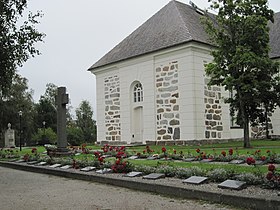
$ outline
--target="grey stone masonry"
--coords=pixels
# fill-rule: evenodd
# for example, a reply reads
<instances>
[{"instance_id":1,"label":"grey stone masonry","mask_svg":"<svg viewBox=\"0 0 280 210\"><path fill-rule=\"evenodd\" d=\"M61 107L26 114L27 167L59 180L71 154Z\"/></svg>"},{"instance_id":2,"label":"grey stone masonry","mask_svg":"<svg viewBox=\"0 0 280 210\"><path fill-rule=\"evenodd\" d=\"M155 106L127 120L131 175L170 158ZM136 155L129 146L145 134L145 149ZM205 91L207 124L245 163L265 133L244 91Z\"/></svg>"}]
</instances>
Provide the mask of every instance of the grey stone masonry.
<instances>
[{"instance_id":1,"label":"grey stone masonry","mask_svg":"<svg viewBox=\"0 0 280 210\"><path fill-rule=\"evenodd\" d=\"M156 67L155 72L156 70L156 98L157 114L156 112L157 120L157 140L173 140L180 139L180 123L179 108L179 104L178 99L179 101L178 78L178 62L174 61L167 64L168 65L163 65Z\"/></svg>"},{"instance_id":2,"label":"grey stone masonry","mask_svg":"<svg viewBox=\"0 0 280 210\"><path fill-rule=\"evenodd\" d=\"M109 141L120 141L121 139L121 134L120 113L120 83L118 75L114 75L106 78L105 77L104 84L105 108L105 116L106 136L106 140Z\"/></svg>"},{"instance_id":3,"label":"grey stone masonry","mask_svg":"<svg viewBox=\"0 0 280 210\"><path fill-rule=\"evenodd\" d=\"M221 99L222 101L221 92L221 87L215 86L208 86L209 80L210 79L205 78L204 85L204 93L205 113L205 138L208 139L221 139L222 137L223 129L222 118L222 114Z\"/></svg>"}]
</instances>

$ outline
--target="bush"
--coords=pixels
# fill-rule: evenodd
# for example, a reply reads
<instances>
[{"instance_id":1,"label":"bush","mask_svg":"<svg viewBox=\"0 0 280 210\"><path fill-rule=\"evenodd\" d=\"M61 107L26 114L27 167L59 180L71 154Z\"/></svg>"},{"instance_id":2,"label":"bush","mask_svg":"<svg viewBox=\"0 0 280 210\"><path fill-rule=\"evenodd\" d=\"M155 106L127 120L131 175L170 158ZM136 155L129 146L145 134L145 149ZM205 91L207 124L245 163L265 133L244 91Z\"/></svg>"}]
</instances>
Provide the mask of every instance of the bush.
<instances>
[{"instance_id":1,"label":"bush","mask_svg":"<svg viewBox=\"0 0 280 210\"><path fill-rule=\"evenodd\" d=\"M38 132L34 134L31 139L33 145L40 144L38 145L51 144L55 144L55 143L57 140L57 135L50 127L48 128L42 129L40 128L36 131Z\"/></svg>"},{"instance_id":2,"label":"bush","mask_svg":"<svg viewBox=\"0 0 280 210\"><path fill-rule=\"evenodd\" d=\"M210 171L208 171L207 175L211 181L218 182L225 181L227 179L231 179L232 175L233 177L233 172L231 171L220 168L215 168L217 169L214 169Z\"/></svg>"}]
</instances>

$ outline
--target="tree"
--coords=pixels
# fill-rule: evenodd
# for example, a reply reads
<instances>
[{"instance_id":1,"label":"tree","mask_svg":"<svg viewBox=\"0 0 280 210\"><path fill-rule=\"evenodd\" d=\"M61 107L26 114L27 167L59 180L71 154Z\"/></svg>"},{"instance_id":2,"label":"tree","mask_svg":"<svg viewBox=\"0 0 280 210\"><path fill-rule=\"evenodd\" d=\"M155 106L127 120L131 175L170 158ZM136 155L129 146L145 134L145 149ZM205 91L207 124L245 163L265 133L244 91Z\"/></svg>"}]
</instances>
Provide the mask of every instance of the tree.
<instances>
[{"instance_id":1,"label":"tree","mask_svg":"<svg viewBox=\"0 0 280 210\"><path fill-rule=\"evenodd\" d=\"M35 27L39 22L37 21L38 17L41 17L41 13L37 12L36 14L29 13L27 20L26 19L20 27L19 22L20 18L23 18L23 12L27 5L27 0L0 0L0 70L1 68L0 77L0 98L6 96L12 84L13 77L16 72L16 68L23 65L29 58L39 54L39 52L34 46L35 43L43 40L44 34L37 31Z\"/></svg>"},{"instance_id":2,"label":"tree","mask_svg":"<svg viewBox=\"0 0 280 210\"><path fill-rule=\"evenodd\" d=\"M23 139L27 144L33 132L33 117L34 113L33 100L32 96L34 91L28 89L28 80L25 78L17 74L13 76L11 88L7 92L7 96L0 98L0 132L3 132L3 130L7 129L7 124L10 123L12 124L12 128L19 131L19 111L22 111L23 115L22 116L22 123L21 127L23 128ZM1 139L3 136L1 134Z\"/></svg>"},{"instance_id":3,"label":"tree","mask_svg":"<svg viewBox=\"0 0 280 210\"><path fill-rule=\"evenodd\" d=\"M84 141L88 142L92 142L96 141L96 124L94 120L93 119L93 112L90 105L88 101L84 100L85 101L82 101L80 105L76 110L76 118L77 116L76 123L77 127L81 129L83 136Z\"/></svg>"},{"instance_id":4,"label":"tree","mask_svg":"<svg viewBox=\"0 0 280 210\"><path fill-rule=\"evenodd\" d=\"M213 61L206 65L206 73L211 79L209 85L215 85L224 86L226 90L230 91L233 95L226 102L230 103L231 114L237 113L237 121L239 125L243 127L244 135L244 147L250 147L249 134L249 122L253 125L263 120L265 111L273 111L279 100L279 92L274 90L279 90L279 78L276 76L278 72L279 63L273 62L269 57L269 34L268 21L273 21L273 11L268 9L267 0L208 0L213 4L209 7L219 11L215 18L211 15L204 21L206 30L214 44L216 48L212 51Z\"/></svg>"}]
</instances>

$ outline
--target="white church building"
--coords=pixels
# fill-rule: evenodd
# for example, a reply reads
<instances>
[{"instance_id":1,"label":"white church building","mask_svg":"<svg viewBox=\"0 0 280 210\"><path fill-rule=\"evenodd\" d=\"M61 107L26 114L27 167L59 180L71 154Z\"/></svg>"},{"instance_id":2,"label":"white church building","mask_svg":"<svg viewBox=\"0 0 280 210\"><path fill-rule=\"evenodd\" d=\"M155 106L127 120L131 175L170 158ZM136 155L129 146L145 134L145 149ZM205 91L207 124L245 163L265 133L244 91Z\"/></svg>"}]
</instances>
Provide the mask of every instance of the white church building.
<instances>
[{"instance_id":1,"label":"white church building","mask_svg":"<svg viewBox=\"0 0 280 210\"><path fill-rule=\"evenodd\" d=\"M224 103L223 99L230 96L222 87L207 87L208 80L205 76L204 64L211 62L212 58L210 54L211 45L201 22L202 12L193 7L177 1L172 0L165 6L93 65L88 69L96 76L97 90L97 142L125 143L130 144L154 141L155 143L164 142L173 143L194 140L211 140L234 139L243 138L243 129L235 125L230 115L229 104ZM275 14L275 22L270 24L270 33L271 59L280 59L280 12ZM280 135L280 111L276 110L271 119L270 134ZM259 129L252 129L251 136L256 135Z\"/></svg>"}]
</instances>

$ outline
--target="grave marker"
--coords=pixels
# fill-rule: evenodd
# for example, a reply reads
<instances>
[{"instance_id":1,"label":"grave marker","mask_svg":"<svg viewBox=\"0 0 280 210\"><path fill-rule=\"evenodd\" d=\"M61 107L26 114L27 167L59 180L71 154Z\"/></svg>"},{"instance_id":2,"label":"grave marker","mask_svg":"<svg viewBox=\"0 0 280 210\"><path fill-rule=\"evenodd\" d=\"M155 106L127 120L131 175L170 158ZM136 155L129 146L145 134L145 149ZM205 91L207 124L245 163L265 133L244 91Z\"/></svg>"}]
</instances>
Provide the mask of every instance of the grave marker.
<instances>
[{"instance_id":1,"label":"grave marker","mask_svg":"<svg viewBox=\"0 0 280 210\"><path fill-rule=\"evenodd\" d=\"M103 168L105 169L97 170L96 173L102 174L111 173L112 171L112 169L108 168Z\"/></svg>"},{"instance_id":2,"label":"grave marker","mask_svg":"<svg viewBox=\"0 0 280 210\"><path fill-rule=\"evenodd\" d=\"M145 176L143 176L143 179L149 179L154 180L162 178L166 177L165 176L165 174L159 173L153 173L149 174Z\"/></svg>"},{"instance_id":3,"label":"grave marker","mask_svg":"<svg viewBox=\"0 0 280 210\"><path fill-rule=\"evenodd\" d=\"M48 167L54 168L61 167L61 164L54 164Z\"/></svg>"},{"instance_id":4,"label":"grave marker","mask_svg":"<svg viewBox=\"0 0 280 210\"><path fill-rule=\"evenodd\" d=\"M134 160L139 158L140 157L133 155L135 156L130 156L128 159Z\"/></svg>"},{"instance_id":5,"label":"grave marker","mask_svg":"<svg viewBox=\"0 0 280 210\"><path fill-rule=\"evenodd\" d=\"M241 164L245 162L244 160L233 160L228 163L230 164Z\"/></svg>"},{"instance_id":6,"label":"grave marker","mask_svg":"<svg viewBox=\"0 0 280 210\"><path fill-rule=\"evenodd\" d=\"M144 173L140 172L137 172L133 171L129 173L128 173L125 175L123 176L130 177L137 177L142 175Z\"/></svg>"},{"instance_id":7,"label":"grave marker","mask_svg":"<svg viewBox=\"0 0 280 210\"><path fill-rule=\"evenodd\" d=\"M95 167L90 166L80 169L80 171L88 172L93 170L97 168Z\"/></svg>"},{"instance_id":8,"label":"grave marker","mask_svg":"<svg viewBox=\"0 0 280 210\"><path fill-rule=\"evenodd\" d=\"M41 166L47 165L47 162L40 162L36 165Z\"/></svg>"},{"instance_id":9,"label":"grave marker","mask_svg":"<svg viewBox=\"0 0 280 210\"><path fill-rule=\"evenodd\" d=\"M71 165L65 165L59 168L63 169L68 169L72 167Z\"/></svg>"},{"instance_id":10,"label":"grave marker","mask_svg":"<svg viewBox=\"0 0 280 210\"><path fill-rule=\"evenodd\" d=\"M194 184L201 184L207 181L209 179L206 177L196 176L192 176L187 179L183 180L183 183Z\"/></svg>"},{"instance_id":11,"label":"grave marker","mask_svg":"<svg viewBox=\"0 0 280 210\"><path fill-rule=\"evenodd\" d=\"M15 132L12 128L11 130L11 125L12 124L8 123L8 128L5 133L5 147L11 148L9 147L15 147Z\"/></svg>"},{"instance_id":12,"label":"grave marker","mask_svg":"<svg viewBox=\"0 0 280 210\"><path fill-rule=\"evenodd\" d=\"M240 190L244 188L246 184L246 182L233 180L227 180L219 184L218 185L219 188L225 188L229 189Z\"/></svg>"}]
</instances>

